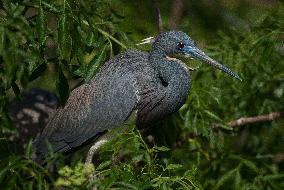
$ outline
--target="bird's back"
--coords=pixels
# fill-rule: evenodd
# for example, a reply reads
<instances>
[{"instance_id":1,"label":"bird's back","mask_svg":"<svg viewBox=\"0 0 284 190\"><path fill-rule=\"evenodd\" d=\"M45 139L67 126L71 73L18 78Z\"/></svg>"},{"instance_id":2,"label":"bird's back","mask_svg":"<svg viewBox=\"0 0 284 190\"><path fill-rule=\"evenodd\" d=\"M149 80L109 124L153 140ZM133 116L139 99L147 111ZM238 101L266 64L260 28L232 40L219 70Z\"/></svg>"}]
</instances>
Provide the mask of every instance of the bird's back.
<instances>
[{"instance_id":1,"label":"bird's back","mask_svg":"<svg viewBox=\"0 0 284 190\"><path fill-rule=\"evenodd\" d=\"M154 72L148 62L148 53L135 50L129 50L126 52L118 55L104 64L96 76L91 82L80 86L72 91L69 98L66 103L65 107L58 109L52 117L36 142L36 150L39 155L45 155L48 151L46 142L51 143L53 152L66 152L81 145L87 141L95 137L100 133L104 132L105 130L120 126L128 117L136 107L139 100L138 87L137 85L141 82L139 78L142 77L142 73L149 73Z\"/></svg>"}]
</instances>

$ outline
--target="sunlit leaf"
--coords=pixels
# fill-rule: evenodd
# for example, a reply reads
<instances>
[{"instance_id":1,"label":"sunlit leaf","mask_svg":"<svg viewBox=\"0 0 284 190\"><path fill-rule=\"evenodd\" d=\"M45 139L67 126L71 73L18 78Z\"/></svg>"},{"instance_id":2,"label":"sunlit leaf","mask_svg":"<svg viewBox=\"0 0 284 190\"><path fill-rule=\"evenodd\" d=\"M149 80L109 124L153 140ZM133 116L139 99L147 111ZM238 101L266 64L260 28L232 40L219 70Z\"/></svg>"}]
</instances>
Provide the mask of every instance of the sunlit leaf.
<instances>
[{"instance_id":1,"label":"sunlit leaf","mask_svg":"<svg viewBox=\"0 0 284 190\"><path fill-rule=\"evenodd\" d=\"M155 146L153 149L163 152L169 151L171 150L167 147L163 146L157 147L159 146Z\"/></svg>"},{"instance_id":2,"label":"sunlit leaf","mask_svg":"<svg viewBox=\"0 0 284 190\"><path fill-rule=\"evenodd\" d=\"M165 168L168 170L174 170L184 167L182 165L178 164L170 164Z\"/></svg>"},{"instance_id":3,"label":"sunlit leaf","mask_svg":"<svg viewBox=\"0 0 284 190\"><path fill-rule=\"evenodd\" d=\"M102 49L100 53L93 59L89 65L89 68L86 74L85 79L86 82L89 82L98 71L99 67L104 63L102 61L104 60L106 48L107 46L105 45Z\"/></svg>"}]
</instances>

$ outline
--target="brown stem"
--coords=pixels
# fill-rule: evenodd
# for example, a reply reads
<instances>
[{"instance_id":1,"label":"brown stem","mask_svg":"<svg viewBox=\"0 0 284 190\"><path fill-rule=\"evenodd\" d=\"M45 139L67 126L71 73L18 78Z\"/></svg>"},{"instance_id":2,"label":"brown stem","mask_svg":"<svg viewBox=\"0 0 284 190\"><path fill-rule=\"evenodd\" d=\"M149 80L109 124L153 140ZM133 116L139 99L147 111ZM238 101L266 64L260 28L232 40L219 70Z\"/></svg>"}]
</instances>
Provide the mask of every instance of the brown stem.
<instances>
[{"instance_id":1,"label":"brown stem","mask_svg":"<svg viewBox=\"0 0 284 190\"><path fill-rule=\"evenodd\" d=\"M170 30L176 30L181 20L182 15L184 8L183 10L184 6L184 0L175 0L172 7L171 14L170 18L169 25Z\"/></svg>"},{"instance_id":2,"label":"brown stem","mask_svg":"<svg viewBox=\"0 0 284 190\"><path fill-rule=\"evenodd\" d=\"M158 32L161 33L163 32L163 25L161 16L158 2L156 1L158 0L152 0L154 8L155 8L156 12L156 20L158 28Z\"/></svg>"},{"instance_id":3,"label":"brown stem","mask_svg":"<svg viewBox=\"0 0 284 190\"><path fill-rule=\"evenodd\" d=\"M258 123L262 122L275 120L280 118L284 117L284 112L272 112L272 113L264 115L261 115L253 117L242 117L236 120L231 121L227 124L232 128L242 126L248 124Z\"/></svg>"}]
</instances>

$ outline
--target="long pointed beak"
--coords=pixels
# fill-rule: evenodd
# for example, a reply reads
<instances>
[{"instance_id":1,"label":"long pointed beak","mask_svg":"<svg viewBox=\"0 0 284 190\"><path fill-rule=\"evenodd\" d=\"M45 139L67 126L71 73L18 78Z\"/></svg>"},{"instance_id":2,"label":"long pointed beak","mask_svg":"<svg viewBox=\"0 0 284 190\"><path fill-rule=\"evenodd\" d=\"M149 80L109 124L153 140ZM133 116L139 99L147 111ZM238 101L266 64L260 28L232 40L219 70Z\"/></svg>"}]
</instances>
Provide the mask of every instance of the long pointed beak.
<instances>
[{"instance_id":1,"label":"long pointed beak","mask_svg":"<svg viewBox=\"0 0 284 190\"><path fill-rule=\"evenodd\" d=\"M185 52L185 56L189 56L193 58L195 58L212 66L220 70L237 79L241 81L242 79L236 74L228 68L225 66L214 60L208 56L201 50L196 47L186 47L184 48Z\"/></svg>"}]
</instances>

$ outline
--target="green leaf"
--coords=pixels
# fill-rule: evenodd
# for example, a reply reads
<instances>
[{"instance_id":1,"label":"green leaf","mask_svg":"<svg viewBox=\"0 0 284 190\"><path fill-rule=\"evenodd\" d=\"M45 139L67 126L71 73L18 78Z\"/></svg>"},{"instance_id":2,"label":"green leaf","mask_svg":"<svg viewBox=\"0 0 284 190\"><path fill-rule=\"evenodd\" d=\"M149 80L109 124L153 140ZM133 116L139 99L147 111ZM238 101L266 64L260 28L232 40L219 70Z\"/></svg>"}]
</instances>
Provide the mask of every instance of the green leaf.
<instances>
[{"instance_id":1,"label":"green leaf","mask_svg":"<svg viewBox=\"0 0 284 190\"><path fill-rule=\"evenodd\" d=\"M10 175L8 179L7 178L7 183L5 185L5 189L9 190L10 188L11 190L14 189L14 185L15 185L17 180L17 176L15 175Z\"/></svg>"},{"instance_id":2,"label":"green leaf","mask_svg":"<svg viewBox=\"0 0 284 190\"><path fill-rule=\"evenodd\" d=\"M208 110L204 110L205 113L211 118L220 122L222 122L222 119L217 116L217 115L212 112Z\"/></svg>"},{"instance_id":3,"label":"green leaf","mask_svg":"<svg viewBox=\"0 0 284 190\"><path fill-rule=\"evenodd\" d=\"M68 44L67 42L69 34L68 33L68 26L66 10L66 4L65 0L64 0L62 13L59 20L58 25L58 36L59 54L60 58L63 59L69 60L68 56L70 51L69 49L68 51Z\"/></svg>"},{"instance_id":4,"label":"green leaf","mask_svg":"<svg viewBox=\"0 0 284 190\"><path fill-rule=\"evenodd\" d=\"M91 62L84 81L89 82L98 71L98 70L103 63L104 57L105 59L105 54L107 45L105 45L102 49L100 53L96 56L95 57Z\"/></svg>"},{"instance_id":5,"label":"green leaf","mask_svg":"<svg viewBox=\"0 0 284 190\"><path fill-rule=\"evenodd\" d=\"M228 172L224 175L223 175L214 188L215 189L219 189L223 184L224 186L224 183L228 181L228 180L232 178L236 175L236 171L239 169L237 168L234 169Z\"/></svg>"},{"instance_id":6,"label":"green leaf","mask_svg":"<svg viewBox=\"0 0 284 190\"><path fill-rule=\"evenodd\" d=\"M108 168L110 165L111 167L112 162L110 160L106 160L108 161L105 161L101 163L100 164L97 168L97 170L102 170Z\"/></svg>"},{"instance_id":7,"label":"green leaf","mask_svg":"<svg viewBox=\"0 0 284 190\"><path fill-rule=\"evenodd\" d=\"M1 167L0 174L0 182L4 181L3 180L10 171L14 171L11 169L13 169L15 165L19 162L20 158L21 157L8 157L10 158L3 160L5 161L1 160L1 165L0 169Z\"/></svg>"},{"instance_id":8,"label":"green leaf","mask_svg":"<svg viewBox=\"0 0 284 190\"><path fill-rule=\"evenodd\" d=\"M154 146L153 149L156 150L163 152L166 152L171 150L167 147L163 146L157 147L159 146Z\"/></svg>"},{"instance_id":9,"label":"green leaf","mask_svg":"<svg viewBox=\"0 0 284 190\"><path fill-rule=\"evenodd\" d=\"M50 11L57 13L60 13L60 9L59 11L58 8L53 5L48 3L44 1L42 3L43 7L44 6Z\"/></svg>"},{"instance_id":10,"label":"green leaf","mask_svg":"<svg viewBox=\"0 0 284 190\"><path fill-rule=\"evenodd\" d=\"M28 143L26 144L25 151L25 156L28 158L30 158L32 154L33 148L32 150L33 146L32 148L33 141L30 139Z\"/></svg>"},{"instance_id":11,"label":"green leaf","mask_svg":"<svg viewBox=\"0 0 284 190\"><path fill-rule=\"evenodd\" d=\"M222 129L230 131L233 131L235 129L225 124L219 123L221 124L216 125Z\"/></svg>"},{"instance_id":12,"label":"green leaf","mask_svg":"<svg viewBox=\"0 0 284 190\"><path fill-rule=\"evenodd\" d=\"M133 190L137 190L139 189L135 186L129 183L128 183L121 181L119 182L115 182L114 184L116 187L117 185L120 190L120 188L123 189Z\"/></svg>"},{"instance_id":13,"label":"green leaf","mask_svg":"<svg viewBox=\"0 0 284 190\"><path fill-rule=\"evenodd\" d=\"M61 67L59 67L58 74L58 79L56 84L57 90L59 94L59 98L61 103L64 104L66 101L69 95L69 85L67 80L63 72Z\"/></svg>"},{"instance_id":14,"label":"green leaf","mask_svg":"<svg viewBox=\"0 0 284 190\"><path fill-rule=\"evenodd\" d=\"M187 176L186 180L187 179L189 182L190 180L191 185L195 187L196 189L197 190L203 190L203 188L201 184L196 178Z\"/></svg>"},{"instance_id":15,"label":"green leaf","mask_svg":"<svg viewBox=\"0 0 284 190\"><path fill-rule=\"evenodd\" d=\"M91 33L89 33L86 40L86 45L90 47L91 46L92 46L95 40L95 37L93 32Z\"/></svg>"},{"instance_id":16,"label":"green leaf","mask_svg":"<svg viewBox=\"0 0 284 190\"><path fill-rule=\"evenodd\" d=\"M12 4L14 5L13 10L13 17L17 17L21 16L24 10L25 10L25 6L24 6L17 4Z\"/></svg>"},{"instance_id":17,"label":"green leaf","mask_svg":"<svg viewBox=\"0 0 284 190\"><path fill-rule=\"evenodd\" d=\"M107 38L111 39L112 40L122 47L122 48L126 49L127 47L122 43L118 40L108 33L99 28L94 28L97 30Z\"/></svg>"},{"instance_id":18,"label":"green leaf","mask_svg":"<svg viewBox=\"0 0 284 190\"><path fill-rule=\"evenodd\" d=\"M78 69L74 70L73 74L74 72L74 74L84 78L85 76L86 78L86 74L88 71L88 69L86 65L84 64L82 64Z\"/></svg>"},{"instance_id":19,"label":"green leaf","mask_svg":"<svg viewBox=\"0 0 284 190\"><path fill-rule=\"evenodd\" d=\"M175 170L183 167L183 165L179 164L169 164L166 168L166 170Z\"/></svg>"},{"instance_id":20,"label":"green leaf","mask_svg":"<svg viewBox=\"0 0 284 190\"><path fill-rule=\"evenodd\" d=\"M238 171L237 169L234 183L234 186L235 190L236 190L240 189L241 185L241 181L242 179L240 173L239 169Z\"/></svg>"},{"instance_id":21,"label":"green leaf","mask_svg":"<svg viewBox=\"0 0 284 190\"><path fill-rule=\"evenodd\" d=\"M14 80L11 84L13 90L15 95L18 97L20 94L20 90L18 86L15 82Z\"/></svg>"},{"instance_id":22,"label":"green leaf","mask_svg":"<svg viewBox=\"0 0 284 190\"><path fill-rule=\"evenodd\" d=\"M45 36L47 23L46 20L46 16L42 7L42 1L40 0L39 8L39 12L37 18L37 31L38 35L39 43L41 47L45 45L46 36L45 38Z\"/></svg>"},{"instance_id":23,"label":"green leaf","mask_svg":"<svg viewBox=\"0 0 284 190\"><path fill-rule=\"evenodd\" d=\"M243 158L241 156L235 155L230 155L229 157L233 159L241 160L239 161L248 167L248 168L252 170L256 173L260 172L259 171L258 167L254 164L255 163L251 161Z\"/></svg>"},{"instance_id":24,"label":"green leaf","mask_svg":"<svg viewBox=\"0 0 284 190\"><path fill-rule=\"evenodd\" d=\"M40 76L41 76L43 72L47 69L47 65L44 61L43 63L37 66L31 74L29 78L29 81L32 81L36 79Z\"/></svg>"},{"instance_id":25,"label":"green leaf","mask_svg":"<svg viewBox=\"0 0 284 190\"><path fill-rule=\"evenodd\" d=\"M0 52L4 52L5 48L5 40L6 36L5 33L6 31L4 26L0 26Z\"/></svg>"},{"instance_id":26,"label":"green leaf","mask_svg":"<svg viewBox=\"0 0 284 190\"><path fill-rule=\"evenodd\" d=\"M258 167L254 164L255 163L246 159L241 159L241 162L256 173L260 172L259 171Z\"/></svg>"},{"instance_id":27,"label":"green leaf","mask_svg":"<svg viewBox=\"0 0 284 190\"><path fill-rule=\"evenodd\" d=\"M275 180L284 179L284 174L270 174L272 175L267 175L263 177L261 178L266 181Z\"/></svg>"}]
</instances>

